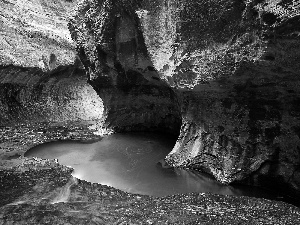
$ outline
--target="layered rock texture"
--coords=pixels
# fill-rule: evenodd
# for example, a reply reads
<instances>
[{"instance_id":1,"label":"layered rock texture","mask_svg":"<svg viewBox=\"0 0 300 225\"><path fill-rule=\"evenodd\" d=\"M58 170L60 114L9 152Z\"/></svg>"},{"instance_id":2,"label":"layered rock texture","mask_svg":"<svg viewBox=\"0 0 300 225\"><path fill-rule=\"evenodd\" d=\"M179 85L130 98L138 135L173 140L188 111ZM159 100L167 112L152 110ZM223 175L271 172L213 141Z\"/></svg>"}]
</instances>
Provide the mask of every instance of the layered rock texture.
<instances>
[{"instance_id":1,"label":"layered rock texture","mask_svg":"<svg viewBox=\"0 0 300 225\"><path fill-rule=\"evenodd\" d=\"M300 219L300 209L285 203L255 198L215 195L207 193L196 193L168 196L160 198L154 198L149 196L132 194L121 191L105 185L91 183L72 177L72 169L60 165L53 160L23 159L17 164L7 171L0 171L0 189L5 191L0 192L1 202L0 223L5 224L101 224L224 224L281 224L290 225L297 224Z\"/></svg>"},{"instance_id":2,"label":"layered rock texture","mask_svg":"<svg viewBox=\"0 0 300 225\"><path fill-rule=\"evenodd\" d=\"M211 174L220 182L227 183L238 181L275 188L294 196L300 196L299 96L299 51L300 45L299 30L300 6L298 1L273 1L261 0L243 1L233 0L227 1L205 0L186 1L182 0L130 1L99 1L85 0L79 5L76 16L71 20L69 28L73 38L77 44L77 51L89 75L90 82L104 102L108 123L112 123L114 127L140 127L141 122L149 128L154 121L156 127L175 129L169 124L174 123L177 114L173 99L162 79L175 89L181 106L182 125L178 141L166 160L170 165L196 168ZM147 98L145 105L139 108L132 100L142 98L133 98L141 91ZM164 125L159 124L167 118L173 118ZM152 113L156 114L158 120L152 120ZM121 95L124 100L122 104L117 100ZM156 93L159 98L148 99ZM142 115L148 115L147 120Z\"/></svg>"},{"instance_id":3,"label":"layered rock texture","mask_svg":"<svg viewBox=\"0 0 300 225\"><path fill-rule=\"evenodd\" d=\"M6 125L20 123L47 122L81 121L84 120L100 120L103 112L103 103L93 88L86 82L84 70L77 68L73 65L58 67L50 72L45 73L40 68L27 68L10 65L8 66L0 66L0 125Z\"/></svg>"},{"instance_id":4,"label":"layered rock texture","mask_svg":"<svg viewBox=\"0 0 300 225\"><path fill-rule=\"evenodd\" d=\"M36 0L32 1L1 1L0 5L1 9L0 18L1 27L0 50L0 125L13 125L17 123L56 122L91 120L98 120L102 117L103 109L102 101L94 90L87 82L84 70L80 61L76 56L75 51L75 47L67 27L68 19L73 11L72 9L76 6L77 1L43 1Z\"/></svg>"},{"instance_id":5,"label":"layered rock texture","mask_svg":"<svg viewBox=\"0 0 300 225\"><path fill-rule=\"evenodd\" d=\"M213 175L220 181L226 183L247 179L247 183L264 186L282 191L295 196L300 196L300 183L299 108L300 40L299 36L300 6L296 1L194 1L183 7L180 16L181 21L175 21L180 39L169 63L171 65L177 63L170 79L175 87L182 89L182 109L183 123L177 144L167 158L167 162L175 166L186 166L203 170ZM160 72L168 79L168 70Z\"/></svg>"},{"instance_id":6,"label":"layered rock texture","mask_svg":"<svg viewBox=\"0 0 300 225\"><path fill-rule=\"evenodd\" d=\"M253 223L276 224L297 224L300 216L299 209L285 203L246 197L221 196L201 193L177 195L160 198L130 194L99 184L91 184L72 177L72 169L61 166L56 161L20 158L26 150L34 145L59 139L93 140L97 138L88 125L88 121L99 121L100 125L117 131L138 130L154 130L180 134L175 147L165 160L172 166L196 168L211 174L222 183L241 182L277 189L296 197L300 197L300 152L299 139L300 133L299 52L299 4L297 0L193 0L87 0L81 1L57 0L34 0L22 1L2 0L0 4L0 148L0 224L47 224L51 223L72 224L113 224L117 223L164 224L246 224ZM68 25L69 17L76 13ZM66 203L51 204L59 200Z\"/></svg>"},{"instance_id":7,"label":"layered rock texture","mask_svg":"<svg viewBox=\"0 0 300 225\"><path fill-rule=\"evenodd\" d=\"M1 10L0 15L0 64L5 65L12 64L20 66L31 67L39 67L47 70L48 68L51 53L57 56L56 65L62 65L74 63L75 51L74 45L67 28L68 19L76 6L77 1L69 1L65 0L61 1L28 0L5 0L0 2L0 6Z\"/></svg>"},{"instance_id":8,"label":"layered rock texture","mask_svg":"<svg viewBox=\"0 0 300 225\"><path fill-rule=\"evenodd\" d=\"M160 131L178 134L181 123L180 108L177 98L174 92L165 81L161 80L150 59L140 27L139 19L132 6L118 1L83 1L79 6L77 13L71 22L69 28L72 34L72 38L76 41L78 54L88 73L89 81L103 101L104 107L104 116L106 119L105 127L118 131L138 131L142 130L153 131Z\"/></svg>"}]
</instances>

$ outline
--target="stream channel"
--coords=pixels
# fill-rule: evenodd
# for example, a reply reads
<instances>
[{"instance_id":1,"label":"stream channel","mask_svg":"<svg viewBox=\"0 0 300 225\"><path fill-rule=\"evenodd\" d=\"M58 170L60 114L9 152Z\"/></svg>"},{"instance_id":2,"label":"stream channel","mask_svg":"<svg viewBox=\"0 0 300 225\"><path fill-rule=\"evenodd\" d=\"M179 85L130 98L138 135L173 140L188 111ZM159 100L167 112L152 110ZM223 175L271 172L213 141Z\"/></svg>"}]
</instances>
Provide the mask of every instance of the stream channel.
<instances>
[{"instance_id":1,"label":"stream channel","mask_svg":"<svg viewBox=\"0 0 300 225\"><path fill-rule=\"evenodd\" d=\"M45 159L58 159L59 163L65 165L70 166L74 168L73 176L90 182L111 186L130 193L143 194L159 197L168 195L191 192L208 192L225 195L248 196L286 201L292 203L289 199L267 190L249 186L237 185L223 185L218 182L208 175L197 171L174 168L164 168L157 162L163 159L172 149L175 144L176 140L165 135L150 133L123 133L121 134L114 134L103 138L99 141L92 143L87 143L76 141L58 141L42 144L29 149L25 154L26 157L37 157Z\"/></svg>"}]
</instances>

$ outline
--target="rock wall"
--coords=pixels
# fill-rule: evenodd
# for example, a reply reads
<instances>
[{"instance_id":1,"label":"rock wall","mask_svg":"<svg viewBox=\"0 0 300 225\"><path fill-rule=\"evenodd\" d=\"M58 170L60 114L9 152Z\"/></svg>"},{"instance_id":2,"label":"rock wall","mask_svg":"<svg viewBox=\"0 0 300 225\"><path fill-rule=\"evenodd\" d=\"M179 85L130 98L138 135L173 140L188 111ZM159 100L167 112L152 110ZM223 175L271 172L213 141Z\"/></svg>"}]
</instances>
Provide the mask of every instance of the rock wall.
<instances>
[{"instance_id":1,"label":"rock wall","mask_svg":"<svg viewBox=\"0 0 300 225\"><path fill-rule=\"evenodd\" d=\"M15 65L27 67L39 67L48 70L51 52L57 56L57 62L55 66L69 64L73 63L75 56L75 51L74 44L67 28L68 19L72 13L78 1L76 0L72 1L62 0L58 1L50 0L6 0L0 2L0 6L1 10L0 15L0 37L0 64L5 65L13 64Z\"/></svg>"},{"instance_id":2,"label":"rock wall","mask_svg":"<svg viewBox=\"0 0 300 225\"><path fill-rule=\"evenodd\" d=\"M53 122L75 121L86 120L100 120L103 113L103 103L93 88L87 83L84 70L71 65L67 66L60 66L50 72L44 72L38 68L29 68L10 65L8 66L0 66L0 125L6 125L18 123Z\"/></svg>"},{"instance_id":3,"label":"rock wall","mask_svg":"<svg viewBox=\"0 0 300 225\"><path fill-rule=\"evenodd\" d=\"M253 0L249 1L229 0L152 0L123 0L45 1L41 0L15 1L1 1L0 76L0 124L36 121L97 120L106 119L105 127L119 131L136 130L156 130L177 133L182 122L181 131L176 145L166 159L170 165L197 168L207 172L223 183L242 182L254 185L267 186L288 192L294 196L300 196L299 98L300 48L299 40L300 4L295 0ZM77 52L88 76L88 84L83 70L77 65L72 65ZM67 20L74 12L74 16L67 28Z\"/></svg>"},{"instance_id":4,"label":"rock wall","mask_svg":"<svg viewBox=\"0 0 300 225\"><path fill-rule=\"evenodd\" d=\"M137 72L153 66L159 77L152 81L163 80L175 89L181 106L182 124L181 131L176 145L166 159L170 165L196 168L208 172L221 182L228 183L239 181L254 185L266 186L290 193L295 196L300 196L299 113L299 51L300 44L299 40L300 4L296 1L268 1L260 0L244 1L232 0L228 1L204 0L187 1L183 0L127 1L89 1L82 2L69 28L78 47L79 54L89 73L90 82L102 98L111 99L100 93L103 87L122 93L115 96L132 96L119 91L136 77L148 77L145 73ZM115 101L104 100L104 105L113 105L117 108L126 108ZM134 114L135 108L127 105L128 112L120 115ZM136 117L126 116L127 118L140 120ZM126 74L131 74L125 80Z\"/></svg>"},{"instance_id":5,"label":"rock wall","mask_svg":"<svg viewBox=\"0 0 300 225\"><path fill-rule=\"evenodd\" d=\"M68 19L72 13L74 8L78 2L77 0L71 1L64 0L60 1L56 1L52 0L48 1L40 0L16 1L6 0L0 2L0 33L0 125L14 125L18 123L51 122L73 121L84 120L99 120L103 112L103 105L101 100L94 90L88 83L80 61L76 56L75 45L71 38L67 25Z\"/></svg>"},{"instance_id":6,"label":"rock wall","mask_svg":"<svg viewBox=\"0 0 300 225\"><path fill-rule=\"evenodd\" d=\"M104 113L106 120L105 126L116 131L138 131L142 130L153 131L160 131L178 134L181 125L180 108L177 98L174 92L165 81L161 80L150 59L140 27L139 19L134 10L135 5L125 1L84 1L79 5L76 16L70 22L69 27L72 37L77 44L77 48L78 54L85 67L88 72L89 82L97 92L103 101L104 105Z\"/></svg>"},{"instance_id":7,"label":"rock wall","mask_svg":"<svg viewBox=\"0 0 300 225\"><path fill-rule=\"evenodd\" d=\"M183 123L178 141L171 153L167 156L166 161L174 166L198 168L213 175L221 182L226 183L241 181L249 184L267 186L299 196L300 185L299 118L299 97L300 51L299 24L300 4L296 1L204 1L200 0L190 1L173 1L156 1L155 5L145 3L144 10L139 9L143 33L152 59L162 78L168 81L170 85L178 89L178 93L182 98L182 111Z\"/></svg>"},{"instance_id":8,"label":"rock wall","mask_svg":"<svg viewBox=\"0 0 300 225\"><path fill-rule=\"evenodd\" d=\"M154 1L154 5L151 1L144 0L141 8L137 12L140 18L147 47L155 66L159 71L161 76L173 86L182 89L197 89L197 86L217 79L231 77L244 62L255 62L264 60L266 64L275 60L274 54L277 54L276 59L281 61L285 60L285 66L295 68L300 66L290 60L295 56L287 55L281 55L289 49L274 51L274 45L286 45L282 37L286 37L291 46L298 40L298 28L297 24L299 13L299 3L292 1L287 2L278 0L274 1L242 1L232 0L228 1L202 0L187 1L179 0Z\"/></svg>"}]
</instances>

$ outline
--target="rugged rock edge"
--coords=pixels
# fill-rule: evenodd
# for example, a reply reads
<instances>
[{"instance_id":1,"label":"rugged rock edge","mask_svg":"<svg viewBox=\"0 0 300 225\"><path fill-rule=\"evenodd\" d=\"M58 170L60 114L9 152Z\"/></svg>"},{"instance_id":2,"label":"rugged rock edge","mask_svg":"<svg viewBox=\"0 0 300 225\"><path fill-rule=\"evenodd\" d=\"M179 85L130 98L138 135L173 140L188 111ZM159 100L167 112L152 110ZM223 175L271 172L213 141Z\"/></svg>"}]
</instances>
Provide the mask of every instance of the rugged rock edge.
<instances>
[{"instance_id":1,"label":"rugged rock edge","mask_svg":"<svg viewBox=\"0 0 300 225\"><path fill-rule=\"evenodd\" d=\"M61 166L56 162L51 160L23 159L22 163L10 169L0 170L1 190L7 190L0 193L6 204L1 204L0 223L5 224L13 223L18 224L47 224L51 223L60 224L83 224L87 223L100 224L135 223L152 224L160 223L169 224L173 223L180 224L246 224L253 223L276 224L295 224L296 221L300 221L300 209L285 203L246 197L223 196L210 194L194 194L176 195L159 198L153 198L146 196L129 194L104 185L94 184L77 179L68 187L70 191L66 202L50 204L55 197L70 184L72 169Z\"/></svg>"},{"instance_id":2,"label":"rugged rock edge","mask_svg":"<svg viewBox=\"0 0 300 225\"><path fill-rule=\"evenodd\" d=\"M131 72L153 68L156 79L147 81L163 80L176 89L183 123L177 144L166 159L169 165L196 168L211 174L222 183L241 182L275 188L296 197L300 197L299 136L298 128L300 124L298 104L299 96L299 35L299 4L294 1L240 1L236 0L226 1L203 0L187 1L182 0L154 1L84 1L79 5L76 16L70 21L69 28L73 39L77 45L77 50L88 73L90 81L94 88L99 90L106 85L116 87L118 90L133 81L141 85L142 81L136 81L137 77L147 79L149 73ZM126 116L134 113L134 108L130 106ZM117 106L113 111L112 115L119 110ZM124 80L128 72L129 78ZM112 124L116 120L112 117Z\"/></svg>"}]
</instances>

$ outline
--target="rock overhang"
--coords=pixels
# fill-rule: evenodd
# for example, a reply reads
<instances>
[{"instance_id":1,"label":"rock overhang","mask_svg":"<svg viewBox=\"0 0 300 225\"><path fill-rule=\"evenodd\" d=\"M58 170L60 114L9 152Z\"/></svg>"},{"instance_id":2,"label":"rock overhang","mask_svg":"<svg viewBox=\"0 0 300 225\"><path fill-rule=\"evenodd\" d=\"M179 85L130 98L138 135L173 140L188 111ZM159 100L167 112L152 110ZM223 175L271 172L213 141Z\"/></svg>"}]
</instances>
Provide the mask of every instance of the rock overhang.
<instances>
[{"instance_id":1,"label":"rock overhang","mask_svg":"<svg viewBox=\"0 0 300 225\"><path fill-rule=\"evenodd\" d=\"M72 23L77 25L77 30L70 29L79 45L85 47L90 59L94 58L92 47L100 44L102 50L115 54L115 61L124 66L120 60L119 54L130 46L136 49L132 55L131 68L135 66L134 60L138 61L142 58L140 48L152 67L156 68L159 79L165 80L169 85L176 89L177 101L180 106L179 112L183 122L180 135L176 145L166 160L174 166L191 166L213 174L219 181L228 183L250 177L253 172L262 170L262 176L286 177L280 183L288 183L297 170L297 162L287 155L297 155L297 140L293 148L287 148L284 142L291 143L288 137L298 137L288 133L294 130L288 121L299 123L299 118L288 111L294 111L294 96L297 100L299 81L299 65L296 61L299 56L299 37L295 35L298 31L295 21L299 21L299 5L292 2L287 3L282 1L206 1L202 0L190 1L151 1L144 0L138 6L135 1L99 2L84 2L91 7L89 11L79 11ZM270 170L261 169L265 162L277 160L274 154L280 148L279 161L285 162ZM123 31L121 23L112 29L112 21L121 19L124 11L127 11L123 24L128 24L131 15L130 29ZM78 25L87 18L94 28L80 30ZM125 48L111 46L120 46L115 40L123 41L119 34L124 34ZM288 189L293 192L295 186L293 180ZM248 182L259 185L258 178ZM286 164L289 171L293 172L282 171ZM82 37L87 38L93 42L84 41ZM94 34L86 36L88 30ZM102 61L101 66L110 64ZM117 17L110 21L105 20L112 17ZM123 69L125 75L128 68ZM117 74L123 74L121 69ZM104 10L109 5L109 10ZM115 14L110 13L119 11Z\"/></svg>"},{"instance_id":2,"label":"rock overhang","mask_svg":"<svg viewBox=\"0 0 300 225\"><path fill-rule=\"evenodd\" d=\"M77 15L71 19L69 26L72 36L76 42L79 55L87 71L89 79L89 83L93 86L106 105L105 116L107 125L119 131L124 130L128 131L141 130L157 130L177 133L181 124L180 109L175 94L166 82L162 80L157 72L154 68L145 45L138 18L132 5L124 5L123 2L108 2L84 2L78 9Z\"/></svg>"},{"instance_id":3,"label":"rock overhang","mask_svg":"<svg viewBox=\"0 0 300 225\"><path fill-rule=\"evenodd\" d=\"M244 86L244 80L242 74L244 74L248 67L238 67L239 71L236 76L226 79L221 82L215 82L214 80L207 82L205 79L196 85L187 86L190 82L188 78L185 82L183 78L179 79L184 81L180 85L188 90L177 93L183 114L181 114L191 122L196 121L200 118L203 113L203 107L198 107L199 103L203 102L196 93L196 88L200 96L204 96L213 91L219 92L219 98L226 91L226 98L221 98L213 105L211 101L206 102L208 106L214 105L213 110L220 109L221 105L225 112L231 111L239 114L239 111L234 110L239 103L244 103L245 97L250 93L256 92L257 85L261 86L259 93L263 93L266 86L268 86L270 90L268 92L273 99L276 97L278 102L278 94L277 96L272 93L273 86L272 85L273 80L275 79L276 83L280 83L280 86L276 92L280 93L284 90L285 96L280 95L279 98L281 103L286 102L278 108L276 105L276 111L286 109L282 115L278 117L278 113L272 113L275 102L260 101L256 111L255 103L253 107L251 118L256 118L259 127L263 127L264 132L263 134L268 137L269 140L275 139L275 144L280 146L280 151L277 150L272 153L272 158L268 159L267 163L263 163L257 173L251 174L253 175L247 182L250 184L255 184L259 181L264 181L264 186L271 185L275 186L279 184L278 176L275 176L273 180L269 180L265 178L270 178L269 173L270 169L273 171L278 171L281 173L274 173L284 178L280 183L290 184L294 186L294 189L290 189L288 185L284 190L296 190L299 185L299 170L289 166L295 162L291 159L298 159L297 151L284 151L287 149L294 149L299 141L299 123L298 119L299 115L299 106L298 92L299 88L297 75L299 66L295 53L299 42L298 39L299 38L297 26L295 26L300 19L296 16L298 8L296 1L251 1L250 8L258 2L263 6L263 10L270 11L278 17L278 16L283 19L278 20L268 13L263 17L269 25L271 24L274 28L275 33L269 32L265 32L265 37L274 38L277 42L272 43L279 48L268 47L269 52L263 53L264 57L261 57L261 66L260 71L255 70L252 74L260 74L259 78L253 80L254 77L248 76L252 82ZM220 221L224 221L224 213L230 217L233 211L232 207L236 205L236 209L244 209L245 198L226 197L226 201L221 197L202 194L198 194L200 196L194 199L188 196L172 198L159 199L154 201L152 205L157 205L164 200L170 207L169 201L177 202L183 199L187 199L188 203L195 202L203 201L203 205L197 206L199 210L197 216L194 221L199 221L199 217L203 216L203 210L205 209L205 219L202 220L207 221L207 214L210 213L209 220L216 222L216 212ZM297 219L299 214L297 210L281 204L278 205L271 202L266 203L265 200L257 199L252 201L248 210L246 210L245 214L238 214L244 216L250 216L249 210L253 210L253 206L257 207L257 211L253 214L260 215L260 220L262 216L264 216L266 211L261 209L270 209L270 213L274 214L274 212L280 208L286 210L283 212L292 212L284 218L281 215L282 223L289 221ZM195 132L199 132L201 130L208 131L211 129L215 132L221 133L219 142L226 146L229 141L231 141L229 136L236 133L234 129L230 129L231 125L226 123L216 124L213 128L208 125L212 124L205 121L212 121L209 117L205 120L202 120L200 124L202 126ZM39 128L28 133L31 128L22 130L19 134L15 134L8 139L14 141L4 144L8 149L23 147L24 142L21 146L12 142L17 140L15 135L24 135L20 140L30 140L36 144L36 140L41 136ZM169 57L160 57L162 60L161 66L151 65L157 69L162 79L163 78L161 74L165 71L175 71L177 65L175 62L175 67L171 64L166 66L165 59L169 61L170 56L172 56L172 51L165 54L162 48L160 55L166 55ZM26 215L27 211L25 210L32 210L31 203L28 204L5 207L3 217L6 220L12 220L12 213L11 209L23 209L18 215ZM282 161L287 167L286 171L282 170L284 168L274 167L274 159L279 156L282 159L287 159L286 161ZM233 88L231 87L230 79L239 80L239 84L234 83L237 95L233 96L227 96L227 92ZM151 1L143 1L139 7L139 9L147 8L147 13L143 12L144 15L139 15L143 18L149 16L153 11L145 6ZM82 132L80 129L67 134L62 126L60 137L70 138L75 133L79 134ZM195 213L195 205L188 206L185 204L188 216L184 219L190 219L191 212ZM215 205L209 203L214 203L215 201L219 208L219 202L222 204L227 202L230 207L224 211L224 208L216 210ZM171 73L166 74L167 80L170 84L170 85L175 87L175 81L179 80L172 78ZM158 16L161 10L158 10L162 1L157 0L151 2L155 7ZM273 65L269 67L268 71L272 70L273 76L265 78L266 72L265 70L267 63ZM154 211L156 215L153 216L151 221L161 221L155 217L160 214L155 212L157 208L149 208L145 211ZM181 68L189 67L189 62L180 62L179 72ZM168 7L177 2L182 3L186 1L165 1ZM83 186L82 184L83 189L88 188L97 186L98 185L85 184L82 180ZM37 221L41 223L40 209L38 205L36 208L38 216ZM92 189L90 197L83 197L88 203L96 190ZM190 125L184 122L183 128L190 126L195 128L198 123ZM182 213L182 205L176 205L173 207L178 207L178 213ZM251 126L254 136L257 134L256 126ZM268 117L268 123L261 124L261 121ZM278 136L278 126L279 124L280 130L284 135ZM284 174L289 170L293 172L292 176ZM49 129L58 129L52 127L50 128L45 128L44 133L47 133ZM183 49L178 52L184 56L186 52ZM57 138L57 131L53 132L53 139ZM124 216L128 216L128 206L124 212ZM169 213L163 222L169 221L170 215ZM269 96L260 95L255 98L265 98ZM55 205L53 215L57 215L57 209ZM170 23L166 22L165 24L170 27L175 27ZM167 20L165 15L161 17L161 21ZM239 140L243 141L243 135L239 135ZM118 191L109 189L109 192L115 193ZM91 207L91 211L94 210L94 203L92 203ZM127 217L123 219L128 222L131 218ZM270 217L266 216L266 221L270 222ZM244 203L242 204L236 204L238 200ZM237 213L234 210L234 218L236 218ZM146 39L152 36L143 35ZM266 102L270 107L264 107ZM11 134L15 133L16 129L13 129ZM189 87L196 87L191 91ZM273 121L277 125L273 128ZM195 166L199 161L195 162L195 164L190 166ZM172 32L171 34L169 39L172 40ZM274 223L279 223L277 218ZM178 46L182 48L182 46L174 44L174 46ZM250 68L253 68L253 64L250 64ZM255 64L255 67L259 67L259 64ZM240 100L236 102L236 96ZM35 175L40 174L36 170ZM88 214L90 210L84 210ZM17 218L27 219L21 216ZM167 48L172 45L166 44ZM249 206L247 199L246 207ZM286 43L288 43L288 47L285 48ZM286 180L287 177L290 177L289 181ZM234 221L228 219L229 223ZM156 52L155 47L152 53ZM183 69L183 74L187 73ZM297 196L297 192L295 192L294 196ZM98 219L98 217L93 217L93 219ZM246 223L243 219L239 220ZM288 11L282 11L283 8ZM280 64L285 66L276 66ZM209 109L206 115L210 113ZM222 115L222 109L221 113L216 115ZM87 217L91 218L89 213ZM278 11L274 10L276 9L281 9ZM292 33L288 32L292 29ZM233 41L237 40L233 37ZM75 55L73 51L71 55ZM247 129L243 129L243 131L247 131ZM260 176L265 174L268 176ZM207 196L204 198L200 197L202 196ZM75 206L79 206L77 202ZM79 217L77 221L81 221ZM191 78L194 76L191 73ZM81 140L84 137L80 136ZM103 208L98 209L103 211ZM283 60L287 58L290 60ZM210 140L207 136L206 139ZM212 164L209 165L213 168ZM116 212L113 208L112 211ZM125 3L127 1L121 1ZM292 6L296 6L293 9ZM292 12L287 14L286 12ZM169 14L172 16L175 14ZM47 55L49 52L47 49ZM184 57L185 60L188 57ZM142 66L144 69L146 66ZM138 68L137 71L141 71ZM287 76L283 76L284 73ZM289 86L286 86L287 82ZM223 88L219 85L223 85ZM212 93L211 96L215 96ZM119 97L123 97L121 94ZM2 126L1 129L5 129ZM255 152L251 153L255 155ZM296 162L295 165L299 165ZM148 199L144 200L148 202ZM44 204L42 207L46 207ZM58 217L54 218L58 220ZM250 96L252 99L253 95ZM250 101L245 101L249 103ZM249 174L246 173L245 176ZM220 166L221 164L216 165ZM257 216L254 218L257 219ZM256 15L254 11L254 15ZM147 46L148 50L149 46ZM246 89L246 91L242 90Z\"/></svg>"}]
</instances>

